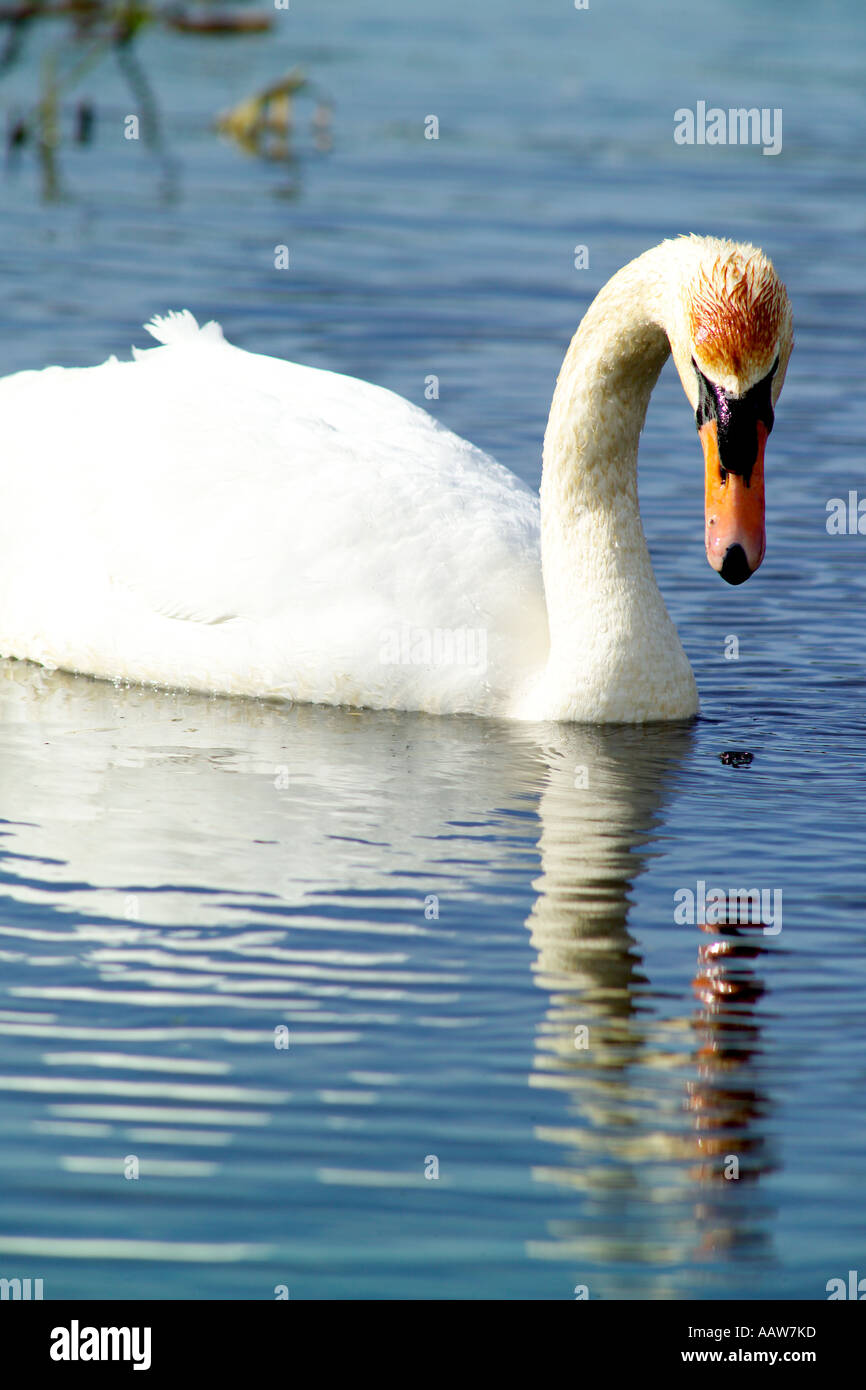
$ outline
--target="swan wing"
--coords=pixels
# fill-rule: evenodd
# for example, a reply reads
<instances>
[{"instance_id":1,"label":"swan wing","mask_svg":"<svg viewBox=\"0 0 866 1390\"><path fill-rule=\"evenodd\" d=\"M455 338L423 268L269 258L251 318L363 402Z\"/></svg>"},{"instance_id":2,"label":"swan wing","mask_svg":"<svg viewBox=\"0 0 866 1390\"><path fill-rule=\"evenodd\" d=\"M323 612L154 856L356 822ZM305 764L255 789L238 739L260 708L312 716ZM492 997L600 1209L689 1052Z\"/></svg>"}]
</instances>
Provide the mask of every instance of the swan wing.
<instances>
[{"instance_id":1,"label":"swan wing","mask_svg":"<svg viewBox=\"0 0 866 1390\"><path fill-rule=\"evenodd\" d=\"M235 692L408 708L493 710L545 659L546 623L540 572L537 500L517 478L420 409L389 391L352 378L251 353L230 346L215 323L199 328L190 315L155 319L150 329L162 345L92 368L21 373L0 382L0 645L5 652L97 674ZM484 649L484 663L424 658L434 633L466 634Z\"/></svg>"}]
</instances>

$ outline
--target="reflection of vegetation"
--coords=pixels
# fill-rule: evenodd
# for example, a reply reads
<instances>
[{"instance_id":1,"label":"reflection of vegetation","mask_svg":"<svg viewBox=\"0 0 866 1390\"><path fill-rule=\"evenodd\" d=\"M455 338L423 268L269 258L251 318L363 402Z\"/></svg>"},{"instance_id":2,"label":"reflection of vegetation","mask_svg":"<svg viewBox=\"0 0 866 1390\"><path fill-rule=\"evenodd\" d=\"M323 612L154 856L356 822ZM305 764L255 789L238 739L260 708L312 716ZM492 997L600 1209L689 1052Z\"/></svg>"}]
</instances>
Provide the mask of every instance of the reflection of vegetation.
<instances>
[{"instance_id":1,"label":"reflection of vegetation","mask_svg":"<svg viewBox=\"0 0 866 1390\"><path fill-rule=\"evenodd\" d=\"M264 32L272 26L274 15L266 12L241 13L231 0L212 0L159 4L152 0L27 0L5 5L0 1L0 23L7 27L0 53L0 79L23 55L28 34L35 20L68 18L70 28L42 59L38 96L28 114L10 117L6 135L7 159L13 159L24 146L33 146L41 169L43 197L57 199L60 189L57 154L62 138L61 113L84 78L109 55L117 62L134 100L135 138L140 137L161 162L168 187L174 183L174 165L164 145L158 106L134 44L142 29L157 26L186 35L233 36ZM270 159L290 157L293 96L308 85L301 71L297 69L216 119L216 129L231 136L244 150ZM74 109L71 138L84 145L91 141L96 119L94 105L80 99ZM330 105L320 100L313 117L313 132L317 149L328 149L330 144Z\"/></svg>"},{"instance_id":2,"label":"reflection of vegetation","mask_svg":"<svg viewBox=\"0 0 866 1390\"><path fill-rule=\"evenodd\" d=\"M307 87L307 81L300 69L294 69L281 80L268 86L220 115L216 123L218 131L231 136L245 151L269 158L286 158L293 127L293 98L297 92ZM324 150L330 148L330 106L320 100L313 117L313 131L317 148Z\"/></svg>"}]
</instances>

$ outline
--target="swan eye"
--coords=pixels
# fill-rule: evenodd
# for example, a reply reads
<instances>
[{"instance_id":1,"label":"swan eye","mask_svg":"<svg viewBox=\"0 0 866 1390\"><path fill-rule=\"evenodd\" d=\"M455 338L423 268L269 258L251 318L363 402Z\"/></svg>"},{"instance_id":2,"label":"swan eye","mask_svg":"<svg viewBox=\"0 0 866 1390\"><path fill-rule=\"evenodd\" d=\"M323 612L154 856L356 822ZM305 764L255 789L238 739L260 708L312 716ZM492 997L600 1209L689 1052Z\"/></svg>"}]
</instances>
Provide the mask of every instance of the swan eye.
<instances>
[{"instance_id":1,"label":"swan eye","mask_svg":"<svg viewBox=\"0 0 866 1390\"><path fill-rule=\"evenodd\" d=\"M755 423L761 422L769 435L775 421L772 400L772 381L779 365L778 355L768 373L741 396L732 396L721 386L707 377L702 371L693 356L692 363L698 378L699 396L696 414L696 421L698 429L712 420L717 423L720 439L742 434L744 429L750 432Z\"/></svg>"},{"instance_id":2,"label":"swan eye","mask_svg":"<svg viewBox=\"0 0 866 1390\"><path fill-rule=\"evenodd\" d=\"M699 434L707 427L712 427L717 459L719 486L725 486L730 472L742 478L748 488L756 460L762 455L761 430L765 440L773 428L772 379L778 367L778 356L770 371L741 396L733 395L705 375L692 358L699 381L699 397L696 412L696 423Z\"/></svg>"}]
</instances>

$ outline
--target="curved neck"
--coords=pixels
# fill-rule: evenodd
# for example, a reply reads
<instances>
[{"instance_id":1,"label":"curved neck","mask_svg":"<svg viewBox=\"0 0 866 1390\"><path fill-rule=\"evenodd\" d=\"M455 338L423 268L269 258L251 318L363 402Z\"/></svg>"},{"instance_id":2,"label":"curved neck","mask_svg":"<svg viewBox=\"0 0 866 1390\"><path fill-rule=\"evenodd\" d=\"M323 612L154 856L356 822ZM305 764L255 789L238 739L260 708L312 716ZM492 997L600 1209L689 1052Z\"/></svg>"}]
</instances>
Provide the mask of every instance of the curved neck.
<instances>
[{"instance_id":1,"label":"curved neck","mask_svg":"<svg viewBox=\"0 0 866 1390\"><path fill-rule=\"evenodd\" d=\"M641 256L615 275L594 300L574 337L560 371L545 436L541 498L542 563L550 630L550 653L546 681L563 718L618 718L617 705L634 710L635 692L632 687L630 705L623 688L628 684L646 687L647 718L670 717L670 712L654 714L653 702L664 704L671 691L670 663L688 666L655 580L640 519L637 484L638 443L652 390L671 348L663 322L668 248L665 244ZM690 668L686 682L695 701Z\"/></svg>"}]
</instances>

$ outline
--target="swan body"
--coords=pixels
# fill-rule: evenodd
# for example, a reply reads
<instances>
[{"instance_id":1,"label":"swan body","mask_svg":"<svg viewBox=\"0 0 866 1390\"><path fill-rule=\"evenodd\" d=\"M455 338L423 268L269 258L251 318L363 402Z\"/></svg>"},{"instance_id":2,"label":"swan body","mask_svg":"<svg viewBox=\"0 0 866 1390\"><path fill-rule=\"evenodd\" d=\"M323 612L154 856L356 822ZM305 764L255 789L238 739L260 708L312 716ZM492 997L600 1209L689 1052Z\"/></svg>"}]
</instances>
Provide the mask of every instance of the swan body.
<instances>
[{"instance_id":1,"label":"swan body","mask_svg":"<svg viewBox=\"0 0 866 1390\"><path fill-rule=\"evenodd\" d=\"M406 400L363 381L250 353L227 344L217 324L198 325L186 311L155 320L148 328L161 345L93 368L21 372L0 382L0 654L111 679L275 699L513 718L635 722L689 717L698 709L694 678L652 573L637 504L636 447L652 386L671 347L688 394L698 391L679 359L694 348L680 289L720 259L729 270L761 253L693 237L663 244L618 273L593 303L562 367L547 429L541 501L511 473ZM716 365L714 379L733 392L748 390L748 343L740 337L741 361ZM762 356L780 351L776 329Z\"/></svg>"}]
</instances>

